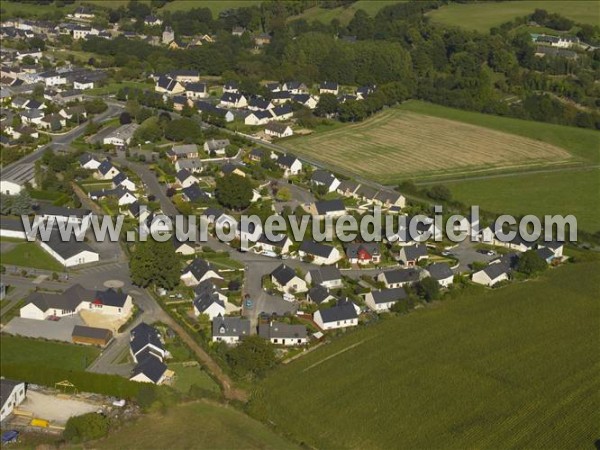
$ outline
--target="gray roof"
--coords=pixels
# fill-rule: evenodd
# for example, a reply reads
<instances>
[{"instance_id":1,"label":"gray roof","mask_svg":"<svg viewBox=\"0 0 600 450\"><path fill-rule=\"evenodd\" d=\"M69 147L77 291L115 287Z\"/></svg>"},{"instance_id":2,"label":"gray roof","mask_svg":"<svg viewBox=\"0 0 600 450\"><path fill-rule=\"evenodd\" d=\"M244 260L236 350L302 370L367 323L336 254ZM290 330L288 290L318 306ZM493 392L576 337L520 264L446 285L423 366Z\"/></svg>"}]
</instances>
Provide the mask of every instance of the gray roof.
<instances>
[{"instance_id":1,"label":"gray roof","mask_svg":"<svg viewBox=\"0 0 600 450\"><path fill-rule=\"evenodd\" d=\"M431 277L438 281L449 278L449 277L453 277L454 274L448 264L443 262L441 263L435 263L430 265L426 269L429 273Z\"/></svg>"},{"instance_id":2,"label":"gray roof","mask_svg":"<svg viewBox=\"0 0 600 450\"><path fill-rule=\"evenodd\" d=\"M207 310L211 305L215 303L225 309L225 303L221 300L217 294L216 289L212 291L206 290L199 295L194 299L193 303L196 309L201 313Z\"/></svg>"},{"instance_id":3,"label":"gray roof","mask_svg":"<svg viewBox=\"0 0 600 450\"><path fill-rule=\"evenodd\" d=\"M319 201L315 202L315 207L319 215L323 215L332 212L345 211L345 207L343 201L340 199L329 200Z\"/></svg>"},{"instance_id":4,"label":"gray roof","mask_svg":"<svg viewBox=\"0 0 600 450\"><path fill-rule=\"evenodd\" d=\"M349 243L346 248L346 254L348 258L357 258L360 250L364 250L372 256L379 255L380 253L379 243L375 242L368 243Z\"/></svg>"},{"instance_id":5,"label":"gray roof","mask_svg":"<svg viewBox=\"0 0 600 450\"><path fill-rule=\"evenodd\" d=\"M395 270L383 272L385 278L388 283L397 283L414 282L419 280L419 272L415 269L397 269Z\"/></svg>"},{"instance_id":6,"label":"gray roof","mask_svg":"<svg viewBox=\"0 0 600 450\"><path fill-rule=\"evenodd\" d=\"M407 298L408 296L404 288L400 287L401 288L396 288L380 290L371 292L373 299L376 304L382 304L386 303L395 302Z\"/></svg>"},{"instance_id":7,"label":"gray roof","mask_svg":"<svg viewBox=\"0 0 600 450\"><path fill-rule=\"evenodd\" d=\"M4 216L0 216L0 229L5 230L17 231L22 232L26 232L21 218L11 218Z\"/></svg>"},{"instance_id":8,"label":"gray roof","mask_svg":"<svg viewBox=\"0 0 600 450\"><path fill-rule=\"evenodd\" d=\"M542 259L547 260L555 257L554 251L550 248L548 247L544 247L536 250L536 252Z\"/></svg>"},{"instance_id":9,"label":"gray roof","mask_svg":"<svg viewBox=\"0 0 600 450\"><path fill-rule=\"evenodd\" d=\"M337 189L338 191L343 192L348 192L353 193L360 187L360 183L357 182L353 180L342 180L339 185Z\"/></svg>"},{"instance_id":10,"label":"gray roof","mask_svg":"<svg viewBox=\"0 0 600 450\"><path fill-rule=\"evenodd\" d=\"M296 277L295 271L285 264L281 264L281 265L271 272L271 276L280 284L283 286L287 285L292 279Z\"/></svg>"},{"instance_id":11,"label":"gray roof","mask_svg":"<svg viewBox=\"0 0 600 450\"><path fill-rule=\"evenodd\" d=\"M64 241L58 228L53 228L49 239L44 243L47 245L64 259L67 259L86 251L97 253L95 250L83 241L78 241L76 236L72 233L69 234L68 240Z\"/></svg>"},{"instance_id":12,"label":"gray roof","mask_svg":"<svg viewBox=\"0 0 600 450\"><path fill-rule=\"evenodd\" d=\"M209 151L214 151L222 149L230 145L230 141L227 139L215 140L217 139L212 139L208 141L206 141L206 145L207 145Z\"/></svg>"},{"instance_id":13,"label":"gray roof","mask_svg":"<svg viewBox=\"0 0 600 450\"><path fill-rule=\"evenodd\" d=\"M278 164L285 167L290 168L298 158L295 155L291 154L282 154L278 156L277 162Z\"/></svg>"},{"instance_id":14,"label":"gray roof","mask_svg":"<svg viewBox=\"0 0 600 450\"><path fill-rule=\"evenodd\" d=\"M311 241L303 241L299 247L299 251L301 251L308 254L325 258L328 258L331 254L335 247L328 245Z\"/></svg>"},{"instance_id":15,"label":"gray roof","mask_svg":"<svg viewBox=\"0 0 600 450\"><path fill-rule=\"evenodd\" d=\"M172 147L171 152L174 154L179 155L183 155L191 153L198 153L198 149L196 144L185 144L183 145L176 145Z\"/></svg>"},{"instance_id":16,"label":"gray roof","mask_svg":"<svg viewBox=\"0 0 600 450\"><path fill-rule=\"evenodd\" d=\"M331 266L324 266L317 269L313 269L308 272L311 274L311 279L314 284L321 284L325 282L337 280L341 280L342 276L338 268Z\"/></svg>"},{"instance_id":17,"label":"gray roof","mask_svg":"<svg viewBox=\"0 0 600 450\"><path fill-rule=\"evenodd\" d=\"M92 301L95 296L95 291L86 289L79 284L74 284L62 293L56 294L41 292L32 292L27 298L27 304L32 303L42 311L47 311L50 309L56 309L74 311L81 302L86 301Z\"/></svg>"},{"instance_id":18,"label":"gray roof","mask_svg":"<svg viewBox=\"0 0 600 450\"><path fill-rule=\"evenodd\" d=\"M402 247L401 251L405 256L407 261L415 260L427 256L427 250L425 244L416 244Z\"/></svg>"},{"instance_id":19,"label":"gray roof","mask_svg":"<svg viewBox=\"0 0 600 450\"><path fill-rule=\"evenodd\" d=\"M142 322L130 331L131 338L130 346L134 355L136 355L145 347L150 344L160 349L165 349L160 339L160 334L156 328L144 322Z\"/></svg>"},{"instance_id":20,"label":"gray roof","mask_svg":"<svg viewBox=\"0 0 600 450\"><path fill-rule=\"evenodd\" d=\"M111 339L113 334L112 334L111 330L102 328L92 327L79 325L75 325L71 335L74 337L83 337L95 339L103 339L107 341Z\"/></svg>"},{"instance_id":21,"label":"gray roof","mask_svg":"<svg viewBox=\"0 0 600 450\"><path fill-rule=\"evenodd\" d=\"M2 179L4 180L11 181L22 186L26 183L30 182L34 179L35 173L35 169L34 164L30 163L20 163L22 164L17 164L11 167L2 173Z\"/></svg>"},{"instance_id":22,"label":"gray roof","mask_svg":"<svg viewBox=\"0 0 600 450\"><path fill-rule=\"evenodd\" d=\"M337 179L331 172L324 170L319 169L314 171L311 178L311 182L324 185L329 187Z\"/></svg>"},{"instance_id":23,"label":"gray roof","mask_svg":"<svg viewBox=\"0 0 600 450\"><path fill-rule=\"evenodd\" d=\"M354 305L350 302L340 302L335 306L331 308L320 310L321 315L323 322L327 323L339 321L346 320L354 319L358 317Z\"/></svg>"},{"instance_id":24,"label":"gray roof","mask_svg":"<svg viewBox=\"0 0 600 450\"><path fill-rule=\"evenodd\" d=\"M184 269L183 273L191 272L194 277L199 280L210 270L216 271L209 262L201 258L197 258Z\"/></svg>"},{"instance_id":25,"label":"gray roof","mask_svg":"<svg viewBox=\"0 0 600 450\"><path fill-rule=\"evenodd\" d=\"M36 211L38 215L44 215L65 217L69 217L73 216L81 219L82 218L92 213L90 210L82 208L70 208L58 206L43 204Z\"/></svg>"},{"instance_id":26,"label":"gray roof","mask_svg":"<svg viewBox=\"0 0 600 450\"><path fill-rule=\"evenodd\" d=\"M307 328L303 325L295 325L279 322L272 322L269 324L263 323L259 324L258 331L259 336L265 339L276 338L296 338L298 339L307 337Z\"/></svg>"},{"instance_id":27,"label":"gray roof","mask_svg":"<svg viewBox=\"0 0 600 450\"><path fill-rule=\"evenodd\" d=\"M331 296L332 296L326 288L321 285L317 285L312 288L308 291L307 296L312 302L319 304L321 303Z\"/></svg>"},{"instance_id":28,"label":"gray roof","mask_svg":"<svg viewBox=\"0 0 600 450\"><path fill-rule=\"evenodd\" d=\"M167 367L159 358L152 354L153 353L148 352L146 357L142 357L142 354L138 357L140 361L133 369L133 375L143 374L155 383L158 383L166 371Z\"/></svg>"},{"instance_id":29,"label":"gray roof","mask_svg":"<svg viewBox=\"0 0 600 450\"><path fill-rule=\"evenodd\" d=\"M213 336L234 337L238 337L249 336L250 334L251 325L250 320L237 317L226 317L218 316L213 321L212 330Z\"/></svg>"},{"instance_id":30,"label":"gray roof","mask_svg":"<svg viewBox=\"0 0 600 450\"><path fill-rule=\"evenodd\" d=\"M3 409L6 401L7 401L15 388L17 386L23 382L10 380L4 378L0 379L0 380L0 409Z\"/></svg>"}]
</instances>

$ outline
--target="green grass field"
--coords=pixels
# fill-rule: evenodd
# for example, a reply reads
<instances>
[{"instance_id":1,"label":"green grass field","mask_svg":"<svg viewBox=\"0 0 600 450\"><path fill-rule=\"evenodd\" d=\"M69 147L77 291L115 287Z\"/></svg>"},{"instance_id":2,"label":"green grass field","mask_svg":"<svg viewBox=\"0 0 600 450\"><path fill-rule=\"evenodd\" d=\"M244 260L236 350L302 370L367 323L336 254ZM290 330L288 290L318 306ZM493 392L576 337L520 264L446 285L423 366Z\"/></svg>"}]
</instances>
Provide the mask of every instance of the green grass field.
<instances>
[{"instance_id":1,"label":"green grass field","mask_svg":"<svg viewBox=\"0 0 600 450\"><path fill-rule=\"evenodd\" d=\"M263 1L260 0L175 0L168 3L159 11L168 11L172 12L177 11L186 11L195 8L208 8L212 10L213 18L217 18L220 12L230 9L236 9L242 7L246 7L258 5Z\"/></svg>"},{"instance_id":2,"label":"green grass field","mask_svg":"<svg viewBox=\"0 0 600 450\"><path fill-rule=\"evenodd\" d=\"M2 335L0 338L0 361L2 365L7 364L38 364L40 368L49 367L70 370L82 370L86 368L95 360L100 353L100 349L93 347L88 347L70 344L37 340L14 336Z\"/></svg>"},{"instance_id":3,"label":"green grass field","mask_svg":"<svg viewBox=\"0 0 600 450\"><path fill-rule=\"evenodd\" d=\"M357 10L361 9L371 16L375 16L378 11L385 6L400 2L402 1L379 0L360 0L353 3L349 6L345 8L341 7L331 9L316 7L309 8L299 15L290 17L289 20L304 19L309 22L318 21L325 24L329 24L334 19L338 19L342 25L348 24L354 16Z\"/></svg>"},{"instance_id":4,"label":"green grass field","mask_svg":"<svg viewBox=\"0 0 600 450\"><path fill-rule=\"evenodd\" d=\"M279 450L297 448L270 430L264 425L252 419L233 408L205 402L197 402L172 407L164 414L144 416L134 423L125 425L106 439L94 443L93 448L106 449L140 448L205 449L215 450L220 449L275 449Z\"/></svg>"},{"instance_id":5,"label":"green grass field","mask_svg":"<svg viewBox=\"0 0 600 450\"><path fill-rule=\"evenodd\" d=\"M466 4L452 3L429 13L429 17L435 22L446 25L457 26L486 33L493 27L517 18L533 13L535 9L544 9L552 13L557 13L577 22L586 23L597 25L599 20L598 3L594 1L580 0L557 0L551 1L528 0L524 1L470 3Z\"/></svg>"},{"instance_id":6,"label":"green grass field","mask_svg":"<svg viewBox=\"0 0 600 450\"><path fill-rule=\"evenodd\" d=\"M522 448L591 448L598 435L600 411L597 407L600 363L598 318L600 313L600 261L563 266L549 271L539 279L515 284L495 291L480 289L435 307L388 319L345 336L275 371L261 385L250 405L251 412L311 448Z\"/></svg>"},{"instance_id":7,"label":"green grass field","mask_svg":"<svg viewBox=\"0 0 600 450\"><path fill-rule=\"evenodd\" d=\"M598 208L598 200L600 193L600 169L596 168L587 170L532 174L526 174L514 176L444 183L451 191L456 199L460 200L469 205L479 205L486 210L506 214L533 214L541 216L548 214L575 214L580 229L591 232L600 231L600 208Z\"/></svg>"},{"instance_id":8,"label":"green grass field","mask_svg":"<svg viewBox=\"0 0 600 450\"><path fill-rule=\"evenodd\" d=\"M197 385L198 387L218 393L220 389L216 382L199 366L185 366L181 363L169 364L169 368L175 372L176 376L175 382L173 386L175 389L185 394L187 394L192 385Z\"/></svg>"},{"instance_id":9,"label":"green grass field","mask_svg":"<svg viewBox=\"0 0 600 450\"><path fill-rule=\"evenodd\" d=\"M11 265L22 266L27 268L31 268L55 271L59 271L63 269L62 265L40 247L40 245L36 242L27 242L29 241L19 243L9 250L1 254L0 258L3 265Z\"/></svg>"}]
</instances>

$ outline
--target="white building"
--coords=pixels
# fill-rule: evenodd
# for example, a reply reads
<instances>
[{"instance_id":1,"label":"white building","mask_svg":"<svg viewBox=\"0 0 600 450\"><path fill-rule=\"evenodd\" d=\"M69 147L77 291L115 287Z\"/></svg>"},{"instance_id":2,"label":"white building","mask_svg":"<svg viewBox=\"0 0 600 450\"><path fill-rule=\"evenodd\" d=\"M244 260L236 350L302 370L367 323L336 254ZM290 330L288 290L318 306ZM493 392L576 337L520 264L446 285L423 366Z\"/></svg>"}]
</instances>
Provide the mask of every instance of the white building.
<instances>
[{"instance_id":1,"label":"white building","mask_svg":"<svg viewBox=\"0 0 600 450\"><path fill-rule=\"evenodd\" d=\"M25 383L2 378L0 381L1 400L0 418L0 422L4 422L12 413L14 409L24 401L26 394L26 390Z\"/></svg>"},{"instance_id":2,"label":"white building","mask_svg":"<svg viewBox=\"0 0 600 450\"><path fill-rule=\"evenodd\" d=\"M313 319L318 326L323 330L327 330L358 326L358 315L357 306L350 302L341 302L335 306L327 309L319 310L313 314Z\"/></svg>"},{"instance_id":3,"label":"white building","mask_svg":"<svg viewBox=\"0 0 600 450\"><path fill-rule=\"evenodd\" d=\"M250 320L237 317L226 317L218 316L212 320L212 342L223 342L230 345L239 343L241 339L250 335L250 331L251 325Z\"/></svg>"}]
</instances>

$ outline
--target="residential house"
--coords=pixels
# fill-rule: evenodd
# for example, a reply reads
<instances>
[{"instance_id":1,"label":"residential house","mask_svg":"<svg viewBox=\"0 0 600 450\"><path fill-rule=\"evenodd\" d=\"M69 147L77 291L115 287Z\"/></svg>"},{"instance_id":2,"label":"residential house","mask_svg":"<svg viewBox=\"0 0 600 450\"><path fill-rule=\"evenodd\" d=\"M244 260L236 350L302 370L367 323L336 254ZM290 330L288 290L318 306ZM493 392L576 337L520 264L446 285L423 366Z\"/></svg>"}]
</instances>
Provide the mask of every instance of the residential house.
<instances>
[{"instance_id":1,"label":"residential house","mask_svg":"<svg viewBox=\"0 0 600 450\"><path fill-rule=\"evenodd\" d=\"M541 247L536 250L536 254L547 263L550 264L557 258L554 252L550 248L546 247Z\"/></svg>"},{"instance_id":2,"label":"residential house","mask_svg":"<svg viewBox=\"0 0 600 450\"><path fill-rule=\"evenodd\" d=\"M294 95L305 94L309 93L308 92L308 87L304 83L297 81L288 81L283 84L282 89L283 91L287 91Z\"/></svg>"},{"instance_id":3,"label":"residential house","mask_svg":"<svg viewBox=\"0 0 600 450\"><path fill-rule=\"evenodd\" d=\"M196 251L193 241L183 241L179 240L176 236L173 236L172 242L175 249L175 253L181 255L188 256L195 255Z\"/></svg>"},{"instance_id":4,"label":"residential house","mask_svg":"<svg viewBox=\"0 0 600 450\"><path fill-rule=\"evenodd\" d=\"M273 120L278 121L283 121L291 119L293 116L293 110L291 105L279 105L274 107L274 108L270 110L273 117ZM276 131L275 129L270 131ZM292 134L287 134L290 135Z\"/></svg>"},{"instance_id":5,"label":"residential house","mask_svg":"<svg viewBox=\"0 0 600 450\"><path fill-rule=\"evenodd\" d=\"M182 158L190 159L194 159L199 157L199 153L198 148L196 144L184 144L182 145L174 145L167 153L168 157L175 162L179 159Z\"/></svg>"},{"instance_id":6,"label":"residential house","mask_svg":"<svg viewBox=\"0 0 600 450\"><path fill-rule=\"evenodd\" d=\"M549 248L553 253L556 258L562 258L563 254L564 244L564 242L558 241L553 241L547 242L543 241L539 243L538 244L538 248Z\"/></svg>"},{"instance_id":7,"label":"residential house","mask_svg":"<svg viewBox=\"0 0 600 450\"><path fill-rule=\"evenodd\" d=\"M143 382L157 384L162 384L168 376L168 370L166 364L163 362L168 353L165 349L160 334L157 329L143 322L131 330L130 351L136 364L132 372L131 381Z\"/></svg>"},{"instance_id":8,"label":"residential house","mask_svg":"<svg viewBox=\"0 0 600 450\"><path fill-rule=\"evenodd\" d=\"M346 213L346 209L342 200L340 199L333 199L331 200L327 200L317 201L311 205L310 209L310 213L314 216L319 217L340 217Z\"/></svg>"},{"instance_id":9,"label":"residential house","mask_svg":"<svg viewBox=\"0 0 600 450\"><path fill-rule=\"evenodd\" d=\"M258 96L248 98L248 109L252 111L266 111L274 108L274 104L269 100Z\"/></svg>"},{"instance_id":10,"label":"residential house","mask_svg":"<svg viewBox=\"0 0 600 450\"><path fill-rule=\"evenodd\" d=\"M270 35L266 33L262 33L254 37L254 41L256 46L261 47L265 45L269 45L271 43L271 39L272 39Z\"/></svg>"},{"instance_id":11,"label":"residential house","mask_svg":"<svg viewBox=\"0 0 600 450\"><path fill-rule=\"evenodd\" d=\"M0 378L0 422L6 424L5 420L13 413L14 409L18 407L25 399L26 395L26 386L25 382L15 381L4 378Z\"/></svg>"},{"instance_id":12,"label":"residential house","mask_svg":"<svg viewBox=\"0 0 600 450\"><path fill-rule=\"evenodd\" d=\"M420 261L428 258L427 249L425 244L416 244L412 245L402 246L399 252L398 259L405 267L414 267Z\"/></svg>"},{"instance_id":13,"label":"residential house","mask_svg":"<svg viewBox=\"0 0 600 450\"><path fill-rule=\"evenodd\" d=\"M99 253L93 249L83 241L78 241L75 235L71 234L68 240L63 240L60 235L59 230L55 228L50 234L50 238L46 241L41 241L40 246L64 267L72 267L93 262L97 262L100 260Z\"/></svg>"},{"instance_id":14,"label":"residential house","mask_svg":"<svg viewBox=\"0 0 600 450\"><path fill-rule=\"evenodd\" d=\"M139 126L136 122L122 125L118 128L104 137L103 142L104 145L112 145L118 147L124 147L129 145L135 133Z\"/></svg>"},{"instance_id":15,"label":"residential house","mask_svg":"<svg viewBox=\"0 0 600 450\"><path fill-rule=\"evenodd\" d=\"M358 313L356 309L356 305L349 301L342 301L330 308L316 311L313 315L313 320L321 329L326 330L337 329L358 326Z\"/></svg>"},{"instance_id":16,"label":"residential house","mask_svg":"<svg viewBox=\"0 0 600 450\"><path fill-rule=\"evenodd\" d=\"M380 247L378 242L371 242L369 243L349 243L346 247L346 257L351 264L357 264L361 265L370 264L379 264L381 261L381 256Z\"/></svg>"},{"instance_id":17,"label":"residential house","mask_svg":"<svg viewBox=\"0 0 600 450\"><path fill-rule=\"evenodd\" d=\"M255 110L249 112L244 118L245 125L255 126L268 124L272 117L272 113L268 110Z\"/></svg>"},{"instance_id":18,"label":"residential house","mask_svg":"<svg viewBox=\"0 0 600 450\"><path fill-rule=\"evenodd\" d=\"M271 101L276 105L282 105L291 101L292 99L292 95L289 91L285 91L281 90L283 91L273 92L271 95Z\"/></svg>"},{"instance_id":19,"label":"residential house","mask_svg":"<svg viewBox=\"0 0 600 450\"><path fill-rule=\"evenodd\" d=\"M308 338L306 326L302 325L294 325L281 322L271 321L268 323L260 323L258 327L258 335L264 339L269 341L273 344L287 346L295 346L307 344Z\"/></svg>"},{"instance_id":20,"label":"residential house","mask_svg":"<svg viewBox=\"0 0 600 450\"><path fill-rule=\"evenodd\" d=\"M193 303L194 309L194 313L197 318L199 316L204 313L211 321L220 316L222 317L225 314L226 310L225 302L219 297L216 292L206 291L194 299Z\"/></svg>"},{"instance_id":21,"label":"residential house","mask_svg":"<svg viewBox=\"0 0 600 450\"><path fill-rule=\"evenodd\" d=\"M92 214L89 209L79 208L72 208L50 205L52 204L44 204L35 209L36 215L41 216L44 221L79 224L84 224L89 223Z\"/></svg>"},{"instance_id":22,"label":"residential house","mask_svg":"<svg viewBox=\"0 0 600 450\"><path fill-rule=\"evenodd\" d=\"M39 124L39 128L48 130L53 131L58 131L62 129L66 124L66 119L59 114L51 114L44 116L41 120Z\"/></svg>"},{"instance_id":23,"label":"residential house","mask_svg":"<svg viewBox=\"0 0 600 450\"><path fill-rule=\"evenodd\" d=\"M163 22L159 17L153 15L149 15L144 18L144 24L147 26L161 26Z\"/></svg>"},{"instance_id":24,"label":"residential house","mask_svg":"<svg viewBox=\"0 0 600 450\"><path fill-rule=\"evenodd\" d=\"M193 174L186 169L181 169L183 170L178 171L176 175L176 185L180 188L187 188L194 184L196 184L200 181Z\"/></svg>"},{"instance_id":25,"label":"residential house","mask_svg":"<svg viewBox=\"0 0 600 450\"><path fill-rule=\"evenodd\" d=\"M18 195L28 184L35 188L37 185L35 179L35 167L33 163L16 163L3 171L0 180L0 193L8 195Z\"/></svg>"},{"instance_id":26,"label":"residential house","mask_svg":"<svg viewBox=\"0 0 600 450\"><path fill-rule=\"evenodd\" d=\"M333 82L325 81L320 84L319 91L320 94L332 94L337 96L339 91L339 86L337 82Z\"/></svg>"},{"instance_id":27,"label":"residential house","mask_svg":"<svg viewBox=\"0 0 600 450\"><path fill-rule=\"evenodd\" d=\"M238 93L239 91L239 83L235 81L229 81L224 84L223 88L223 92L226 93Z\"/></svg>"},{"instance_id":28,"label":"residential house","mask_svg":"<svg viewBox=\"0 0 600 450\"><path fill-rule=\"evenodd\" d=\"M84 7L78 7L75 11L73 15L74 18L82 20L91 20L95 18L95 14L94 13L90 8Z\"/></svg>"},{"instance_id":29,"label":"residential house","mask_svg":"<svg viewBox=\"0 0 600 450\"><path fill-rule=\"evenodd\" d=\"M0 237L4 237L20 239L26 239L27 235L21 218L9 218L0 214ZM38 230L34 227L32 231L35 232Z\"/></svg>"},{"instance_id":30,"label":"residential house","mask_svg":"<svg viewBox=\"0 0 600 450\"><path fill-rule=\"evenodd\" d=\"M392 191L384 190L380 190L372 199L374 204L384 207L391 207L395 206L403 209L406 205L406 200L404 196L396 192Z\"/></svg>"},{"instance_id":31,"label":"residential house","mask_svg":"<svg viewBox=\"0 0 600 450\"><path fill-rule=\"evenodd\" d=\"M284 172L284 177L290 177L288 176L298 175L302 170L302 162L295 156L291 154L280 154L277 160L277 164Z\"/></svg>"},{"instance_id":32,"label":"residential house","mask_svg":"<svg viewBox=\"0 0 600 450\"><path fill-rule=\"evenodd\" d=\"M229 175L234 174L241 177L246 177L246 173L242 170L242 166L238 164L232 163L226 163L221 166L221 168L220 172L224 175Z\"/></svg>"},{"instance_id":33,"label":"residential house","mask_svg":"<svg viewBox=\"0 0 600 450\"><path fill-rule=\"evenodd\" d=\"M299 255L303 258L307 257L312 258L311 262L316 265L330 265L335 263L341 259L341 255L339 251L336 247L329 245L306 240L301 243L298 252Z\"/></svg>"},{"instance_id":34,"label":"residential house","mask_svg":"<svg viewBox=\"0 0 600 450\"><path fill-rule=\"evenodd\" d=\"M398 288L415 283L419 281L421 277L421 273L419 270L412 268L408 269L398 269L387 271L380 273L377 277L377 281L383 282L387 289Z\"/></svg>"},{"instance_id":35,"label":"residential house","mask_svg":"<svg viewBox=\"0 0 600 450\"><path fill-rule=\"evenodd\" d=\"M361 185L359 183L352 180L342 180L336 190L337 193L346 197L356 197L355 193Z\"/></svg>"},{"instance_id":36,"label":"residential house","mask_svg":"<svg viewBox=\"0 0 600 450\"><path fill-rule=\"evenodd\" d=\"M365 295L365 302L368 307L375 312L379 313L384 312L388 312L394 304L400 301L406 300L409 297L403 287L371 291Z\"/></svg>"},{"instance_id":37,"label":"residential house","mask_svg":"<svg viewBox=\"0 0 600 450\"><path fill-rule=\"evenodd\" d=\"M203 165L201 159L193 158L189 159L185 158L186 159L177 159L175 162L175 169L178 171L183 170L187 170L192 173L201 173L203 169Z\"/></svg>"},{"instance_id":38,"label":"residential house","mask_svg":"<svg viewBox=\"0 0 600 450\"><path fill-rule=\"evenodd\" d=\"M490 262L488 266L483 269L472 274L472 281L475 283L485 285L491 287L500 282L509 280L511 272L516 266L518 262L518 254L514 253L510 253Z\"/></svg>"},{"instance_id":39,"label":"residential house","mask_svg":"<svg viewBox=\"0 0 600 450\"><path fill-rule=\"evenodd\" d=\"M219 280L223 279L207 260L197 258L185 268L180 278L186 286L196 286L201 282L208 279Z\"/></svg>"},{"instance_id":40,"label":"residential house","mask_svg":"<svg viewBox=\"0 0 600 450\"><path fill-rule=\"evenodd\" d=\"M250 320L237 317L228 317L216 316L212 322L212 342L223 342L227 344L232 345L239 343L243 339L251 334L251 324Z\"/></svg>"},{"instance_id":41,"label":"residential house","mask_svg":"<svg viewBox=\"0 0 600 450\"><path fill-rule=\"evenodd\" d=\"M174 95L183 94L186 90L184 86L181 83L174 79L166 76L160 76L156 82L155 87L155 91L159 93L164 93L170 95Z\"/></svg>"},{"instance_id":42,"label":"residential house","mask_svg":"<svg viewBox=\"0 0 600 450\"><path fill-rule=\"evenodd\" d=\"M296 274L295 270L284 264L281 265L271 272L271 280L276 288L288 294L293 294L305 292L308 290L306 282Z\"/></svg>"},{"instance_id":43,"label":"residential house","mask_svg":"<svg viewBox=\"0 0 600 450\"><path fill-rule=\"evenodd\" d=\"M71 339L74 344L91 345L101 347L106 347L113 337L113 334L111 330L103 328L92 327L80 325L75 325L71 334Z\"/></svg>"},{"instance_id":44,"label":"residential house","mask_svg":"<svg viewBox=\"0 0 600 450\"><path fill-rule=\"evenodd\" d=\"M326 192L332 192L336 191L339 186L341 182L331 172L320 169L316 169L312 174L311 179L311 183L316 186L323 186L326 190Z\"/></svg>"},{"instance_id":45,"label":"residential house","mask_svg":"<svg viewBox=\"0 0 600 450\"><path fill-rule=\"evenodd\" d=\"M97 171L94 175L94 177L103 180L111 180L121 172L109 161L105 160L99 164Z\"/></svg>"},{"instance_id":46,"label":"residential house","mask_svg":"<svg viewBox=\"0 0 600 450\"><path fill-rule=\"evenodd\" d=\"M429 276L437 281L441 287L449 287L453 283L454 275L453 271L447 263L440 262L442 263L435 263L430 265L426 268L426 272L430 275Z\"/></svg>"},{"instance_id":47,"label":"residential house","mask_svg":"<svg viewBox=\"0 0 600 450\"><path fill-rule=\"evenodd\" d=\"M207 193L200 188L199 184L196 183L182 189L181 193L184 200L189 202L193 202L193 203L207 200L211 197Z\"/></svg>"},{"instance_id":48,"label":"residential house","mask_svg":"<svg viewBox=\"0 0 600 450\"><path fill-rule=\"evenodd\" d=\"M206 83L187 83L185 86L185 93L186 97L195 100L209 97L209 94Z\"/></svg>"},{"instance_id":49,"label":"residential house","mask_svg":"<svg viewBox=\"0 0 600 450\"><path fill-rule=\"evenodd\" d=\"M287 235L283 234L279 236L275 239L269 239L265 233L263 233L256 242L256 247L260 247L262 252L269 252L273 254L281 254L279 255L287 254L292 243L292 242Z\"/></svg>"},{"instance_id":50,"label":"residential house","mask_svg":"<svg viewBox=\"0 0 600 450\"><path fill-rule=\"evenodd\" d=\"M307 293L307 301L312 302L319 305L323 303L328 302L332 300L337 300L329 291L329 290L321 285L316 285L310 289Z\"/></svg>"},{"instance_id":51,"label":"residential house","mask_svg":"<svg viewBox=\"0 0 600 450\"><path fill-rule=\"evenodd\" d=\"M175 34L173 30L170 26L168 26L163 30L162 37L162 44L164 45L168 45L175 40Z\"/></svg>"},{"instance_id":52,"label":"residential house","mask_svg":"<svg viewBox=\"0 0 600 450\"><path fill-rule=\"evenodd\" d=\"M268 122L265 128L265 134L273 137L280 138L288 137L294 135L292 128L288 125L275 122Z\"/></svg>"},{"instance_id":53,"label":"residential house","mask_svg":"<svg viewBox=\"0 0 600 450\"><path fill-rule=\"evenodd\" d=\"M367 96L375 91L376 86L374 85L365 85L358 88L357 87L356 95L357 99L362 100L364 100Z\"/></svg>"},{"instance_id":54,"label":"residential house","mask_svg":"<svg viewBox=\"0 0 600 450\"><path fill-rule=\"evenodd\" d=\"M120 171L112 180L112 185L115 189L121 186L128 190L132 192L136 190L136 184L131 180L128 177L125 173L121 172Z\"/></svg>"},{"instance_id":55,"label":"residential house","mask_svg":"<svg viewBox=\"0 0 600 450\"><path fill-rule=\"evenodd\" d=\"M292 95L292 101L293 101L302 105L312 110L313 110L317 107L319 99L318 97L313 96L309 94L299 94L295 95Z\"/></svg>"},{"instance_id":56,"label":"residential house","mask_svg":"<svg viewBox=\"0 0 600 450\"><path fill-rule=\"evenodd\" d=\"M226 148L230 145L230 141L227 139L219 139L221 140L213 139L204 142L204 149L208 154L222 156L226 154Z\"/></svg>"},{"instance_id":57,"label":"residential house","mask_svg":"<svg viewBox=\"0 0 600 450\"><path fill-rule=\"evenodd\" d=\"M225 107L238 108L242 108L246 107L248 103L246 98L243 94L239 93L228 92L224 92L220 100L220 106Z\"/></svg>"},{"instance_id":58,"label":"residential house","mask_svg":"<svg viewBox=\"0 0 600 450\"><path fill-rule=\"evenodd\" d=\"M308 271L305 277L307 284L320 285L328 289L335 289L343 287L343 283L341 274L338 268L331 266L324 266L317 269L313 269Z\"/></svg>"}]
</instances>

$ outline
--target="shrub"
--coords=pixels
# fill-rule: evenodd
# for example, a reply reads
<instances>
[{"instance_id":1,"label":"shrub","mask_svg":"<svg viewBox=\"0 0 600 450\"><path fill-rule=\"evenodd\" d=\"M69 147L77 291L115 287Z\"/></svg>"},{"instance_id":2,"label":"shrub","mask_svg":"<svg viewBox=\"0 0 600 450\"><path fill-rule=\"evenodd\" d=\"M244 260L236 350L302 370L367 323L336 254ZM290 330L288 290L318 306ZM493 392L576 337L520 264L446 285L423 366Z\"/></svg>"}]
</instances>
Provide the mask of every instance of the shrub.
<instances>
[{"instance_id":1,"label":"shrub","mask_svg":"<svg viewBox=\"0 0 600 450\"><path fill-rule=\"evenodd\" d=\"M63 436L67 441L75 443L102 438L108 434L109 428L109 420L101 414L95 413L89 413L82 415L69 418L64 431Z\"/></svg>"}]
</instances>

